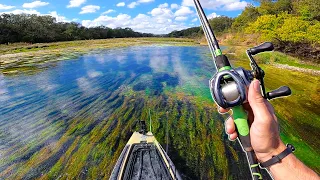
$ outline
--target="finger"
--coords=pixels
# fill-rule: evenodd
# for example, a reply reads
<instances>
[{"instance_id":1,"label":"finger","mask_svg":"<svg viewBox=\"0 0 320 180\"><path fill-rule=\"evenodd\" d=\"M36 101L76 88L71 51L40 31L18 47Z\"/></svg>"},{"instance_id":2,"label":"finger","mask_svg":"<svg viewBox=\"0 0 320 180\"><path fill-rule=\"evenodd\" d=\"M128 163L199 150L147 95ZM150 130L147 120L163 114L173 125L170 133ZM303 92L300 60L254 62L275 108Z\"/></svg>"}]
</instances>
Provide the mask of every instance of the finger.
<instances>
[{"instance_id":1,"label":"finger","mask_svg":"<svg viewBox=\"0 0 320 180\"><path fill-rule=\"evenodd\" d=\"M228 112L230 109L229 108L227 109L221 108L223 107L218 107L218 111L220 114L224 114Z\"/></svg>"},{"instance_id":2,"label":"finger","mask_svg":"<svg viewBox=\"0 0 320 180\"><path fill-rule=\"evenodd\" d=\"M243 104L244 109L247 111L248 116L248 120L250 127L251 125L252 124L254 119L254 115L252 109L253 108L251 108L249 103L244 103L246 104Z\"/></svg>"},{"instance_id":3,"label":"finger","mask_svg":"<svg viewBox=\"0 0 320 180\"><path fill-rule=\"evenodd\" d=\"M227 129L225 129L227 133L227 134L231 134L235 132L236 130L235 124L233 119L234 118L230 117L226 120L225 124L225 128Z\"/></svg>"},{"instance_id":4,"label":"finger","mask_svg":"<svg viewBox=\"0 0 320 180\"><path fill-rule=\"evenodd\" d=\"M253 113L257 120L265 122L272 120L272 116L270 112L269 111L267 103L268 103L262 96L261 94L260 83L258 80L254 80L250 85L248 95L248 100L252 109Z\"/></svg>"},{"instance_id":5,"label":"finger","mask_svg":"<svg viewBox=\"0 0 320 180\"><path fill-rule=\"evenodd\" d=\"M229 140L233 141L236 140L236 139L238 136L237 132L235 132L229 135Z\"/></svg>"},{"instance_id":6,"label":"finger","mask_svg":"<svg viewBox=\"0 0 320 180\"><path fill-rule=\"evenodd\" d=\"M252 110L250 105L247 101L247 103L244 103L243 106L246 111Z\"/></svg>"},{"instance_id":7,"label":"finger","mask_svg":"<svg viewBox=\"0 0 320 180\"><path fill-rule=\"evenodd\" d=\"M274 108L273 107L269 101L266 101L266 105L270 113L274 114Z\"/></svg>"}]
</instances>

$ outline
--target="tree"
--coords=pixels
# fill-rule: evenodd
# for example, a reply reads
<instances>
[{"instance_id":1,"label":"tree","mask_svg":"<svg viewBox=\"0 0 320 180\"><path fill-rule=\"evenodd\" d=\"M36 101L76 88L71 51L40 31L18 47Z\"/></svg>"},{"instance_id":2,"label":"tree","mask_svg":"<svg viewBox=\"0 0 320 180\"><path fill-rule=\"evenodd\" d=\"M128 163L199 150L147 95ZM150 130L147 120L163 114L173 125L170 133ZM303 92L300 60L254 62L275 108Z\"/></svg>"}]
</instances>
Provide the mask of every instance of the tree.
<instances>
[{"instance_id":1,"label":"tree","mask_svg":"<svg viewBox=\"0 0 320 180\"><path fill-rule=\"evenodd\" d=\"M320 1L318 0L295 0L293 3L293 8L296 14L303 17L303 19L308 20L316 20L320 21Z\"/></svg>"},{"instance_id":2,"label":"tree","mask_svg":"<svg viewBox=\"0 0 320 180\"><path fill-rule=\"evenodd\" d=\"M227 31L227 30L231 28L232 24L234 21L234 19L226 16L221 16L219 17L213 18L209 20L210 25L216 34L220 34Z\"/></svg>"},{"instance_id":3,"label":"tree","mask_svg":"<svg viewBox=\"0 0 320 180\"><path fill-rule=\"evenodd\" d=\"M0 43L26 42L35 43L43 42L66 41L74 40L93 39L99 39L119 37L146 37L155 36L152 34L135 32L130 28L119 28L113 29L103 26L94 27L90 28L85 27L78 23L74 22L68 23L60 22L56 22L56 19L50 16L43 16L23 14L18 15L10 14L2 14L0 17Z\"/></svg>"},{"instance_id":4,"label":"tree","mask_svg":"<svg viewBox=\"0 0 320 180\"><path fill-rule=\"evenodd\" d=\"M235 19L232 25L232 29L236 30L237 31L241 30L245 27L250 23L254 22L260 15L260 14L257 9L257 8L250 4L251 5L246 6L243 12L237 17Z\"/></svg>"}]
</instances>

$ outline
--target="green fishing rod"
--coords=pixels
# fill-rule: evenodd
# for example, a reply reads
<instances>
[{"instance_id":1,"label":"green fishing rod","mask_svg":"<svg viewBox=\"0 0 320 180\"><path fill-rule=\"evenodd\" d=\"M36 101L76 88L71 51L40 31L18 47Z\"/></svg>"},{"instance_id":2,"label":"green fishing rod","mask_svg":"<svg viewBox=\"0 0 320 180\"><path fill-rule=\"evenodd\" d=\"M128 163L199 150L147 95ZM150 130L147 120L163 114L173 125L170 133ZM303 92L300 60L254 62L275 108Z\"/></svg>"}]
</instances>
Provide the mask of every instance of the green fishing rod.
<instances>
[{"instance_id":1,"label":"green fishing rod","mask_svg":"<svg viewBox=\"0 0 320 180\"><path fill-rule=\"evenodd\" d=\"M238 140L243 150L246 154L251 174L253 180L262 179L259 164L254 151L251 145L250 136L250 131L247 114L242 105L247 102L247 88L250 84L252 80L257 79L260 81L260 85L263 93L263 97L270 100L277 97L287 96L291 94L290 88L286 86L283 86L276 90L266 93L263 79L265 74L263 70L258 66L253 57L256 54L267 51L272 51L274 48L272 43L268 42L262 44L256 47L247 50L247 54L250 60L250 63L252 70L245 70L243 67L233 68L228 60L227 56L223 55L216 38L201 6L199 0L193 0L206 38L217 70L217 72L210 81L210 88L211 94L215 102L221 107L226 109L228 108L232 108L234 121L238 135Z\"/></svg>"}]
</instances>

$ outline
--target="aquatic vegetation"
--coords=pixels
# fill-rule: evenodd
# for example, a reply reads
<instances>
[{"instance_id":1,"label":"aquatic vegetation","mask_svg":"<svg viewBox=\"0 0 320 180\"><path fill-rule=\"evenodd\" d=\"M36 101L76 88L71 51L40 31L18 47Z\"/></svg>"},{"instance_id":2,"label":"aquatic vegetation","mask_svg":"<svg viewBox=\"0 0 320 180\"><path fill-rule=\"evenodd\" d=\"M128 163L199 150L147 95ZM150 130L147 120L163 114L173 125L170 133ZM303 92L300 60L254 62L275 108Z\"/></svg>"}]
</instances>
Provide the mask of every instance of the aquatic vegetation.
<instances>
[{"instance_id":1,"label":"aquatic vegetation","mask_svg":"<svg viewBox=\"0 0 320 180\"><path fill-rule=\"evenodd\" d=\"M99 179L108 178L122 150L133 131L138 130L138 119L149 120L148 111L151 110L152 132L164 148L168 145L168 154L185 179L248 179L249 174L245 158L237 142L229 142L224 132L224 120L227 115L220 115L212 101L208 87L208 80L214 72L214 66L209 57L202 56L208 52L207 47L146 46L140 47L132 47L103 50L85 55L73 60L56 62L55 66L34 74L14 76L0 76L0 90L0 102L0 178L7 179L32 178L45 179L66 179L70 178L83 179ZM317 86L313 83L319 79L314 76L302 86L297 76L305 77L289 70L280 72L276 68L264 66L268 75L273 72L271 76L266 79L267 87L272 89L285 81L291 86L296 94L282 101L273 100L283 129L283 137L287 142L291 142L297 147L297 155L306 163L318 172L320 171L315 160L319 155L319 142L312 141L318 136L310 137L310 133L316 135L319 129L317 106L312 100L319 98ZM276 81L270 79L273 75L285 77ZM306 103L305 107L299 104L298 97ZM167 129L169 136L167 143L166 139ZM308 124L303 129L300 124ZM249 64L240 60L238 63ZM295 112L290 111L295 108ZM288 80L293 78L297 80Z\"/></svg>"}]
</instances>

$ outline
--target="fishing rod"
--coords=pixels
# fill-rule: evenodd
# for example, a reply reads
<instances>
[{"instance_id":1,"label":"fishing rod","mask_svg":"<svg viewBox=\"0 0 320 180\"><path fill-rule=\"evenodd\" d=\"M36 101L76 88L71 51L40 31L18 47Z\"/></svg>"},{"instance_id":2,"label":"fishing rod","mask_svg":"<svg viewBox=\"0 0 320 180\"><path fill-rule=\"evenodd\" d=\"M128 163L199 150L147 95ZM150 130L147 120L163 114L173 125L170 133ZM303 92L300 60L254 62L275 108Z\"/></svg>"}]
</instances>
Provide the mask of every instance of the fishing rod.
<instances>
[{"instance_id":1,"label":"fishing rod","mask_svg":"<svg viewBox=\"0 0 320 180\"><path fill-rule=\"evenodd\" d=\"M243 67L233 68L228 60L227 56L223 55L213 31L205 14L199 1L200 0L193 0L206 38L217 70L217 73L209 80L211 94L216 104L225 109L232 108L234 120L238 136L238 140L242 148L246 155L252 178L253 180L263 179L260 171L259 164L254 151L251 145L250 136L250 132L247 113L243 108L242 105L247 102L247 88L250 84L252 80L256 79L260 81L260 85L264 98L270 100L274 98L286 96L291 94L290 88L286 86L281 86L280 88L270 92L266 92L263 78L265 75L264 71L260 68L252 56L259 53L274 50L273 43L267 42L253 48L248 49L246 52L250 61L251 70L245 70Z\"/></svg>"}]
</instances>

